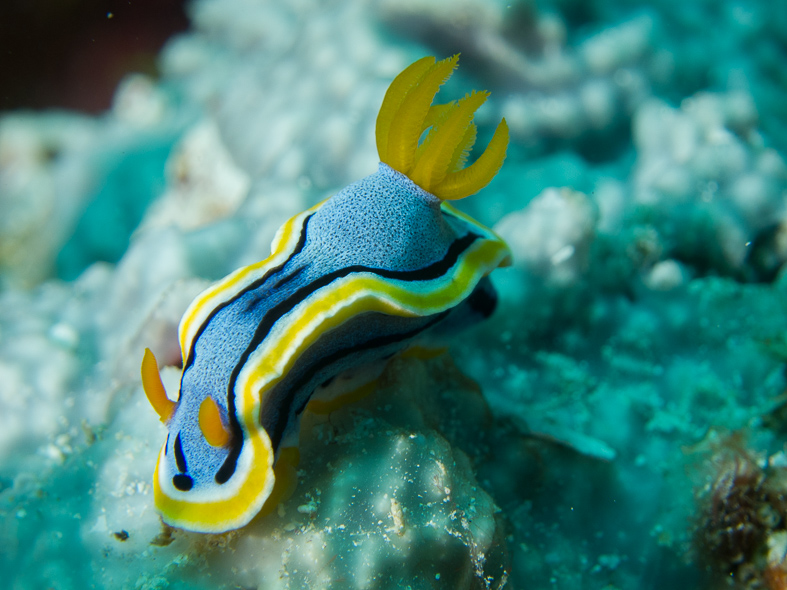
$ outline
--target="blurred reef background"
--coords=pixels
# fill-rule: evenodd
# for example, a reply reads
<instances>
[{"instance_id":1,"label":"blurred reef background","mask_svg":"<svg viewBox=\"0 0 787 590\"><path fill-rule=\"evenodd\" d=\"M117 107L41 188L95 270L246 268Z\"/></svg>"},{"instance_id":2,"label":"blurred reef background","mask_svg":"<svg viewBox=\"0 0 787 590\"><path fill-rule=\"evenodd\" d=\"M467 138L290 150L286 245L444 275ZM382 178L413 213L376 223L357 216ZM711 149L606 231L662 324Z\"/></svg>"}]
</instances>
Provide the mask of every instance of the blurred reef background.
<instances>
[{"instance_id":1,"label":"blurred reef background","mask_svg":"<svg viewBox=\"0 0 787 590\"><path fill-rule=\"evenodd\" d=\"M0 122L0 568L6 588L514 589L787 588L787 275L787 3L764 0L379 0L193 0L183 7L173 2L121 4L58 2L32 25L30 3L8 2L0 15L4 52ZM274 232L285 219L377 169L373 124L388 82L404 67L421 56L460 53L463 66L440 93L453 99L476 87L493 91L478 119L481 145L504 115L513 133L505 166L488 188L458 204L510 241L516 264L492 275L502 297L496 314L436 360L398 359L390 365L376 394L325 417L304 417L298 489L276 512L228 535L200 535L164 527L153 509L151 476L165 429L143 396L138 370L145 345L157 353L170 392L180 376L176 328L186 306L210 281L267 256ZM47 53L26 26L60 48L61 21L84 25L64 49Z\"/></svg>"}]
</instances>

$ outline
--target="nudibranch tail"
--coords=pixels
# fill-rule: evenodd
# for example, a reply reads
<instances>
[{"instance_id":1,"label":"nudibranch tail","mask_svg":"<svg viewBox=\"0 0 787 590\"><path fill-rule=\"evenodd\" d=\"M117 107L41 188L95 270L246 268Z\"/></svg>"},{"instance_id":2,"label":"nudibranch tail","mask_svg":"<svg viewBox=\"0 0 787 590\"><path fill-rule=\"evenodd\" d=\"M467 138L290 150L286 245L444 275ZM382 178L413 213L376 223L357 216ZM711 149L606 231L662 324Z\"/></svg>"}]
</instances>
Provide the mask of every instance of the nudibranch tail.
<instances>
[{"instance_id":1,"label":"nudibranch tail","mask_svg":"<svg viewBox=\"0 0 787 590\"><path fill-rule=\"evenodd\" d=\"M490 94L486 91L474 92L457 101L445 104L431 104L441 85L450 77L458 62L458 54L436 63L434 57L426 57L413 63L394 79L386 94L378 116L376 128L378 152L381 162L404 174L422 188L443 200L453 200L471 195L487 185L500 169L505 158L509 135L505 119L501 120L489 145L475 163L466 169L462 169L476 138L476 128L472 120L475 112ZM427 134L419 146L419 140L426 129Z\"/></svg>"},{"instance_id":2,"label":"nudibranch tail","mask_svg":"<svg viewBox=\"0 0 787 590\"><path fill-rule=\"evenodd\" d=\"M168 398L160 376L156 359L151 350L146 347L141 367L141 373L143 388L150 403L153 408L159 416L161 421L165 423L169 421L174 411L176 404Z\"/></svg>"},{"instance_id":3,"label":"nudibranch tail","mask_svg":"<svg viewBox=\"0 0 787 590\"><path fill-rule=\"evenodd\" d=\"M268 497L260 510L259 517L263 517L273 512L279 503L290 498L296 489L298 481L297 469L300 459L300 453L297 447L287 447L280 450L278 459L274 468L274 484Z\"/></svg>"}]
</instances>

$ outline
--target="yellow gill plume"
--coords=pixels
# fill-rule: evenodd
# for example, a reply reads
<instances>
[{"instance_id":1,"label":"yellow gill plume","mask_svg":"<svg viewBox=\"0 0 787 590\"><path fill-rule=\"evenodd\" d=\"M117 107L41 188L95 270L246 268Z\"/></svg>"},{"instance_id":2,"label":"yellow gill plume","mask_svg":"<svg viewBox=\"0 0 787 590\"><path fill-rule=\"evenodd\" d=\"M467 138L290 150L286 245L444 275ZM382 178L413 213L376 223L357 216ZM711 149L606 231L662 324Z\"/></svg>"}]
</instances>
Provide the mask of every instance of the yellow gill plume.
<instances>
[{"instance_id":1,"label":"yellow gill plume","mask_svg":"<svg viewBox=\"0 0 787 590\"><path fill-rule=\"evenodd\" d=\"M418 60L406 68L391 82L383 100L376 122L376 138L378 153L380 160L387 163L388 157L389 133L394 119L401 105L403 99L421 79L434 63L436 58L429 56Z\"/></svg>"},{"instance_id":2,"label":"yellow gill plume","mask_svg":"<svg viewBox=\"0 0 787 590\"><path fill-rule=\"evenodd\" d=\"M141 376L144 391L151 405L159 416L161 421L165 423L169 421L174 411L176 403L168 398L162 382L155 357L150 350L146 347L141 367Z\"/></svg>"},{"instance_id":3,"label":"yellow gill plume","mask_svg":"<svg viewBox=\"0 0 787 590\"><path fill-rule=\"evenodd\" d=\"M473 194L488 184L500 168L505 157L509 138L508 128L505 119L501 120L489 144L477 161L467 168L462 168L476 137L476 127L472 121L474 113L485 101L489 95L487 91L473 92L459 100L444 104L431 104L441 85L450 77L457 65L459 55L435 63L435 57L425 57L413 63L394 79L385 95L377 120L376 129L377 146L381 162L406 175L418 185L443 200L459 199ZM419 146L419 139L428 128L428 133Z\"/></svg>"}]
</instances>

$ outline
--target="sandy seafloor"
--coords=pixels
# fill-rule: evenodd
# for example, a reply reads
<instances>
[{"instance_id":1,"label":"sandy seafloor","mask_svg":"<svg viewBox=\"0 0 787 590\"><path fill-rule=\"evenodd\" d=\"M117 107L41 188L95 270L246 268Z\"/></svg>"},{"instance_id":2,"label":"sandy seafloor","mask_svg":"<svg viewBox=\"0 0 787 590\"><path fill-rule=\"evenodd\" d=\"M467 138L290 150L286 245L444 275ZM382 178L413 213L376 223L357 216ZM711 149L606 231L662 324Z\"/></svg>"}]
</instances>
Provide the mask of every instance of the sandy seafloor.
<instances>
[{"instance_id":1,"label":"sandy seafloor","mask_svg":"<svg viewBox=\"0 0 787 590\"><path fill-rule=\"evenodd\" d=\"M787 172L787 3L762 1L458 0L323 1L199 0L190 5L192 31L172 39L161 55L162 79L131 76L118 89L112 110L96 118L60 112L2 114L0 130L0 587L15 589L162 588L509 589L787 588L787 398L784 367L787 360ZM477 118L482 146L502 114L513 135L504 169L488 188L459 204L510 242L516 263L493 274L501 302L493 318L456 341L449 355L430 360L398 359L388 367L377 393L330 416L304 416L298 489L274 513L228 535L203 535L166 528L152 507L151 476L165 430L143 396L138 369L145 345L158 354L169 391L178 388L176 325L193 296L215 279L266 256L274 232L285 219L375 170L374 120L387 84L404 66L424 55L462 53L460 69L441 92L449 100L477 87L493 91Z\"/></svg>"}]
</instances>

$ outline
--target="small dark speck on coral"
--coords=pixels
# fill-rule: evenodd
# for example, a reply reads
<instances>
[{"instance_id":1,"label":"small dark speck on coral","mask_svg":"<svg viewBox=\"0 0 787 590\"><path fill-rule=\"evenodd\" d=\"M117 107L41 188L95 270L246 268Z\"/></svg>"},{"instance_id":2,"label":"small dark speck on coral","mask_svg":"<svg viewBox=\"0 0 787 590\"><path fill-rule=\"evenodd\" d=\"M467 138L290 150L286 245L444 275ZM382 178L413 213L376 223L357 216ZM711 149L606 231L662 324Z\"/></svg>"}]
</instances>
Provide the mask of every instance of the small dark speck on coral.
<instances>
[{"instance_id":1,"label":"small dark speck on coral","mask_svg":"<svg viewBox=\"0 0 787 590\"><path fill-rule=\"evenodd\" d=\"M129 533L125 530L120 530L122 531L114 532L113 535L117 540L122 542L126 541L129 537Z\"/></svg>"}]
</instances>

